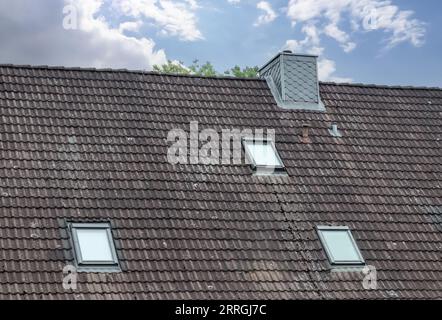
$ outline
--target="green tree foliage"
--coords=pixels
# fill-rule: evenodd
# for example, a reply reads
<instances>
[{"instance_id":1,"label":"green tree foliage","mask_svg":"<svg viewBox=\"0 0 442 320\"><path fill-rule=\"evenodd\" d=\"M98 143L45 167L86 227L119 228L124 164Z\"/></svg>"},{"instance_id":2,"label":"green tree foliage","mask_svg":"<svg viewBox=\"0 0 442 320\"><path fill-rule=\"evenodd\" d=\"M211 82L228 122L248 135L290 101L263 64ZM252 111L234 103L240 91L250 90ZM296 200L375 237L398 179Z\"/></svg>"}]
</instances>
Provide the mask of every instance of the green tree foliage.
<instances>
[{"instance_id":1,"label":"green tree foliage","mask_svg":"<svg viewBox=\"0 0 442 320\"><path fill-rule=\"evenodd\" d=\"M208 76L208 77L221 76L225 75L230 76L248 78L254 78L258 77L258 67L247 67L243 68L236 66L228 70L223 73L219 73L209 61L201 65L198 60L193 61L193 62L190 66L186 66L181 62L174 62L169 60L166 64L153 66L154 71L162 73L189 75Z\"/></svg>"},{"instance_id":2,"label":"green tree foliage","mask_svg":"<svg viewBox=\"0 0 442 320\"><path fill-rule=\"evenodd\" d=\"M257 66L253 67L246 67L242 69L238 66L237 65L224 73L227 75L231 75L235 77L250 78L254 78L258 77L258 73L259 69Z\"/></svg>"},{"instance_id":3,"label":"green tree foliage","mask_svg":"<svg viewBox=\"0 0 442 320\"><path fill-rule=\"evenodd\" d=\"M176 74L180 74L187 75L191 73L191 69L187 68L181 64L173 62L169 60L166 64L160 65L154 65L153 68L154 71L162 73Z\"/></svg>"},{"instance_id":4,"label":"green tree foliage","mask_svg":"<svg viewBox=\"0 0 442 320\"><path fill-rule=\"evenodd\" d=\"M196 60L188 67L191 71L191 74L202 76L217 76L218 72L214 69L214 66L209 62L204 63L206 64L200 65L198 60Z\"/></svg>"}]
</instances>

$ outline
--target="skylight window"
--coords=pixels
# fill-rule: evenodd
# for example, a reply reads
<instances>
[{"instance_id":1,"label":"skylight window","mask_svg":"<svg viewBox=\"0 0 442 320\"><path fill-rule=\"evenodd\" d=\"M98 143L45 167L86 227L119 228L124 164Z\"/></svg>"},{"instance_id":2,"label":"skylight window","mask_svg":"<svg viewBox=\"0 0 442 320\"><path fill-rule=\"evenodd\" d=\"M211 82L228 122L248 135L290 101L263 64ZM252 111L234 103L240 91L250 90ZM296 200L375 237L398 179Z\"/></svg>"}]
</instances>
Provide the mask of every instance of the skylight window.
<instances>
[{"instance_id":1,"label":"skylight window","mask_svg":"<svg viewBox=\"0 0 442 320\"><path fill-rule=\"evenodd\" d=\"M348 227L329 227L321 226L317 228L320 239L331 264L334 265L361 265L365 263L363 258L351 233Z\"/></svg>"},{"instance_id":2,"label":"skylight window","mask_svg":"<svg viewBox=\"0 0 442 320\"><path fill-rule=\"evenodd\" d=\"M71 223L71 229L75 255L78 266L99 267L104 267L111 266L118 267L118 262L110 225L109 223Z\"/></svg>"},{"instance_id":3,"label":"skylight window","mask_svg":"<svg viewBox=\"0 0 442 320\"><path fill-rule=\"evenodd\" d=\"M280 170L284 168L282 161L277 152L273 140L256 140L249 138L245 138L243 142L246 154L254 169L271 169Z\"/></svg>"}]
</instances>

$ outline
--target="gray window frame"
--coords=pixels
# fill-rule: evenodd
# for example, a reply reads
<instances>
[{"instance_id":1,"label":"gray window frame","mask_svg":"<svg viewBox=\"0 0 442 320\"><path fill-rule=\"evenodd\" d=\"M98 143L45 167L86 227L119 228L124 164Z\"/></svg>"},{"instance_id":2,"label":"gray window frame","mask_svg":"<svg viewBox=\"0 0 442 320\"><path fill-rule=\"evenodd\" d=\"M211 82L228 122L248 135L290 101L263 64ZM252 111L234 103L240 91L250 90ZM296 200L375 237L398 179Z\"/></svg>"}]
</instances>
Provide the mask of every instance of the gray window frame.
<instances>
[{"instance_id":1,"label":"gray window frame","mask_svg":"<svg viewBox=\"0 0 442 320\"><path fill-rule=\"evenodd\" d=\"M317 231L319 238L328 258L331 265L347 266L358 266L365 265L365 261L353 236L349 227L345 226L317 226ZM322 231L337 231L346 232L350 239L354 249L359 257L359 260L336 260L334 259L329 246L322 233Z\"/></svg>"},{"instance_id":2,"label":"gray window frame","mask_svg":"<svg viewBox=\"0 0 442 320\"><path fill-rule=\"evenodd\" d=\"M274 140L270 138L259 138L247 137L243 137L242 140L242 145L245 152L245 154L251 165L253 170L256 170L257 168L262 169L274 169L277 171L283 171L285 168L284 164L276 148ZM257 165L257 164L253 156L251 154L246 144L250 142L252 143L259 142L271 145L274 152L280 164L276 166Z\"/></svg>"},{"instance_id":3,"label":"gray window frame","mask_svg":"<svg viewBox=\"0 0 442 320\"><path fill-rule=\"evenodd\" d=\"M76 222L74 223L70 223L69 227L72 239L74 254L76 263L78 267L93 268L99 270L100 268L104 268L119 269L119 262L116 250L111 228L111 224L107 222L99 223L82 223ZM81 249L77 233L78 229L106 230L109 245L112 256L112 260L104 261L82 260Z\"/></svg>"}]
</instances>

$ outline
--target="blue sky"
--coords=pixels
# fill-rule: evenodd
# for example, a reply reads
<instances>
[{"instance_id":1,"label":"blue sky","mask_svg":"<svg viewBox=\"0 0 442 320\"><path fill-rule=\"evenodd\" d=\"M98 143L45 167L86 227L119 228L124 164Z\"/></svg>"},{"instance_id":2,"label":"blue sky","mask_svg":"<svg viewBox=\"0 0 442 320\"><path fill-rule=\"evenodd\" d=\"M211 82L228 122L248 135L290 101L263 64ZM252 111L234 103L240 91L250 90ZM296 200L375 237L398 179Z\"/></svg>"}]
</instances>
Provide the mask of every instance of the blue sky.
<instances>
[{"instance_id":1,"label":"blue sky","mask_svg":"<svg viewBox=\"0 0 442 320\"><path fill-rule=\"evenodd\" d=\"M0 63L37 64L125 68L132 69L151 69L153 64L161 63L169 59L189 64L195 59L210 61L221 71L237 64L243 66L260 66L282 49L290 49L296 52L318 54L321 79L327 81L426 86L442 86L442 48L441 23L442 2L438 0L278 0L270 1L250 0L46 0L14 0L0 0L0 39L2 43ZM73 17L76 23L66 27L66 19Z\"/></svg>"}]
</instances>

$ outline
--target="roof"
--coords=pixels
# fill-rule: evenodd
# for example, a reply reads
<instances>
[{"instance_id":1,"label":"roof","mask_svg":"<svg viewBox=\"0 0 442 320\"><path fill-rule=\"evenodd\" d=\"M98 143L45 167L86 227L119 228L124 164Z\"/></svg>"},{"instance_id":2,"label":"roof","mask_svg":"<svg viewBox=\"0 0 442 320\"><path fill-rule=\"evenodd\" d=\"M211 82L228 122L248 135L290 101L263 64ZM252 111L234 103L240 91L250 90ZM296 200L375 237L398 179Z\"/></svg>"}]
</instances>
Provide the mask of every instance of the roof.
<instances>
[{"instance_id":1,"label":"roof","mask_svg":"<svg viewBox=\"0 0 442 320\"><path fill-rule=\"evenodd\" d=\"M0 65L0 278L0 298L41 299L269 299L442 298L442 210L441 187L442 90L435 88L410 88L320 83L320 95L327 112L279 109L265 81L257 79L207 78L114 70ZM198 121L201 128L276 128L276 146L286 167L287 176L253 176L249 165L172 165L167 162L167 132L174 127L188 130L190 121ZM73 260L65 223L69 221L110 221L123 272L109 273L78 273L78 290L64 290L62 268ZM367 264L376 267L378 290L365 290L362 285L363 274L359 272L332 271L315 229L317 225L344 225L349 226ZM303 123L309 123L311 143L303 143L299 136ZM327 131L332 121L337 123L343 137L335 138Z\"/></svg>"}]
</instances>

